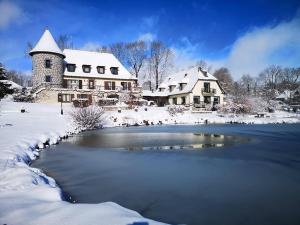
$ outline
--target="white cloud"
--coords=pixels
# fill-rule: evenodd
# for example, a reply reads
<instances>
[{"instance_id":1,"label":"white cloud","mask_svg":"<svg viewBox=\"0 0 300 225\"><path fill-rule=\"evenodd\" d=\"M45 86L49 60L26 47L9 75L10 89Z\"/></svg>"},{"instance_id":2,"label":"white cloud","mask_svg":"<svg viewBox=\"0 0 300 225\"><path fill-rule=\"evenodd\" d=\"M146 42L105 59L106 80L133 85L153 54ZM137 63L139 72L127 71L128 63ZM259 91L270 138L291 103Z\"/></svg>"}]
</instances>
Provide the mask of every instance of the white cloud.
<instances>
[{"instance_id":1,"label":"white cloud","mask_svg":"<svg viewBox=\"0 0 300 225\"><path fill-rule=\"evenodd\" d=\"M96 50L101 49L101 45L99 43L93 42L89 42L85 43L80 49L82 50L91 51L98 51Z\"/></svg>"},{"instance_id":2,"label":"white cloud","mask_svg":"<svg viewBox=\"0 0 300 225\"><path fill-rule=\"evenodd\" d=\"M175 64L180 68L185 68L191 65L194 65L197 60L204 60L215 69L219 68L223 66L228 67L235 79L239 78L244 74L248 73L254 76L258 75L265 68L270 65L275 64L283 66L300 66L300 14L296 14L298 15L288 22L282 22L274 26L269 26L252 29L237 39L231 47L227 56L219 60L208 58L201 49L201 45L192 43L185 37L180 40L181 45L173 46L172 48L175 53Z\"/></svg>"},{"instance_id":3,"label":"white cloud","mask_svg":"<svg viewBox=\"0 0 300 225\"><path fill-rule=\"evenodd\" d=\"M139 35L138 40L140 41L151 42L155 40L156 39L156 35L152 33L148 32L149 33L146 33Z\"/></svg>"},{"instance_id":4,"label":"white cloud","mask_svg":"<svg viewBox=\"0 0 300 225\"><path fill-rule=\"evenodd\" d=\"M271 26L260 28L256 28L248 32L237 40L235 41L227 59L224 60L224 65L230 69L234 77L238 78L245 73L249 73L253 75L256 75L269 65L274 64L278 64L284 66L300 66L300 15L298 14L294 19L288 22L282 22L275 26Z\"/></svg>"},{"instance_id":5,"label":"white cloud","mask_svg":"<svg viewBox=\"0 0 300 225\"><path fill-rule=\"evenodd\" d=\"M4 0L6 1L0 1L0 30L3 30L7 28L12 24L17 22L18 24L21 20L22 21L21 17L25 16L21 8L15 4L9 1Z\"/></svg>"}]
</instances>

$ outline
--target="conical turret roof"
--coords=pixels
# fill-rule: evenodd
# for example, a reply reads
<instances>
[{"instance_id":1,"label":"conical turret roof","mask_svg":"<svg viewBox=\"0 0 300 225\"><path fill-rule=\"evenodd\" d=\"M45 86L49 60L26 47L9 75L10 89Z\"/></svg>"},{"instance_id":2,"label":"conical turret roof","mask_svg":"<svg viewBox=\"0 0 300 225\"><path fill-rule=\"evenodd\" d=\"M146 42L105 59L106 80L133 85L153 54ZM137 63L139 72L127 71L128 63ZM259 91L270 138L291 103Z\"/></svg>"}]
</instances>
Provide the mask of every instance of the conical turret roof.
<instances>
[{"instance_id":1,"label":"conical turret roof","mask_svg":"<svg viewBox=\"0 0 300 225\"><path fill-rule=\"evenodd\" d=\"M34 53L43 52L55 53L63 56L64 58L65 56L61 50L58 46L53 37L49 31L50 30L45 30L44 34L42 36L36 45L29 53L32 56Z\"/></svg>"}]
</instances>

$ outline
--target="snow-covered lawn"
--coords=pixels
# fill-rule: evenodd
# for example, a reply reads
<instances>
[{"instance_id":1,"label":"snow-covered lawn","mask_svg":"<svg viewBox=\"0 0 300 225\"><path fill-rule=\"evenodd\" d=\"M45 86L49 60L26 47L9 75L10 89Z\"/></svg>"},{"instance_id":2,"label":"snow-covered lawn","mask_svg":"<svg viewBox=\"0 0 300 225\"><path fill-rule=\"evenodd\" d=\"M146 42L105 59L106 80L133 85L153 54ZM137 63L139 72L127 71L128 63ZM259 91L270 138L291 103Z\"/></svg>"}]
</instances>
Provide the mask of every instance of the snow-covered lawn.
<instances>
[{"instance_id":1,"label":"snow-covered lawn","mask_svg":"<svg viewBox=\"0 0 300 225\"><path fill-rule=\"evenodd\" d=\"M52 178L48 177L39 170L31 167L27 164L32 160L35 159L38 152L34 150L36 145L42 146L49 139L50 144L56 143L60 137L64 136L73 131L73 127L71 126L66 112L62 117L60 114L60 105L27 104L15 103L5 100L0 102L0 138L0 224L17 225L30 225L61 224L80 225L84 224L123 225L132 224L139 221L151 224L163 224L151 220L145 219L137 213L111 202L95 204L72 204L62 200L61 190ZM29 112L26 113L19 113L22 106Z\"/></svg>"},{"instance_id":2,"label":"snow-covered lawn","mask_svg":"<svg viewBox=\"0 0 300 225\"><path fill-rule=\"evenodd\" d=\"M0 101L0 224L16 225L47 224L96 224L113 225L132 224L139 221L151 224L163 224L150 220L146 219L137 213L111 202L95 204L72 204L62 200L61 190L52 178L48 177L39 170L28 165L39 153L35 146L43 147L44 143L54 144L58 142L60 138L73 132L74 129L67 114L71 107L64 103L64 116L60 115L60 104L47 104L15 103L8 99ZM291 123L300 121L298 117L294 114L283 112L269 114L267 118L256 118L253 116L245 116L235 117L232 115L219 115L216 113L207 113L209 114L186 112L181 115L171 117L165 108L147 107L147 111L144 110L145 107L141 107L137 112L133 110L122 110L121 114L116 111L107 112L107 119L106 126L111 126L142 124L147 120L149 124L173 124L178 123L187 124L204 123L206 119L210 123L242 122L251 123L280 123L284 122ZM20 111L23 106L27 112L22 114Z\"/></svg>"}]
</instances>

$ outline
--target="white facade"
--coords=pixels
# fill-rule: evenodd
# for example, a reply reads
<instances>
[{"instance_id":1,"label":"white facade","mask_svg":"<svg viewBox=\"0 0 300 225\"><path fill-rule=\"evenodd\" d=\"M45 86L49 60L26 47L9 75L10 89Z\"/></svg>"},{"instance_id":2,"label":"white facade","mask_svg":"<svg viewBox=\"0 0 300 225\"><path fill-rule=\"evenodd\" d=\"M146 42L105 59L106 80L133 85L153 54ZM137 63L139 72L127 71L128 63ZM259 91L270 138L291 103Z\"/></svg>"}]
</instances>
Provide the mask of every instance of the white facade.
<instances>
[{"instance_id":1,"label":"white facade","mask_svg":"<svg viewBox=\"0 0 300 225\"><path fill-rule=\"evenodd\" d=\"M149 99L151 98L156 99L159 105L165 104L186 105L188 106L205 107L205 105L209 105L224 104L224 92L216 78L206 71L205 71L198 67L194 67L190 69L178 72L166 78L156 91L153 92L149 91L144 91L143 94L144 97Z\"/></svg>"}]
</instances>

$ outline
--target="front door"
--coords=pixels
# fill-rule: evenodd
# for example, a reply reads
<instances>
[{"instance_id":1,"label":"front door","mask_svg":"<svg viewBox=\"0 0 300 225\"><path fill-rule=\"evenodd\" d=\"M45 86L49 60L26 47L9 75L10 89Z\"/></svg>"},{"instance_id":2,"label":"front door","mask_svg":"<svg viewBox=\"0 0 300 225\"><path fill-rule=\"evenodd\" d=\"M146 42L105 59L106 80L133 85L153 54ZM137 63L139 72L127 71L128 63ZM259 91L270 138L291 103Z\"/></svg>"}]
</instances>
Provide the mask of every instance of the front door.
<instances>
[{"instance_id":1,"label":"front door","mask_svg":"<svg viewBox=\"0 0 300 225\"><path fill-rule=\"evenodd\" d=\"M79 89L82 89L82 80L79 80Z\"/></svg>"}]
</instances>

